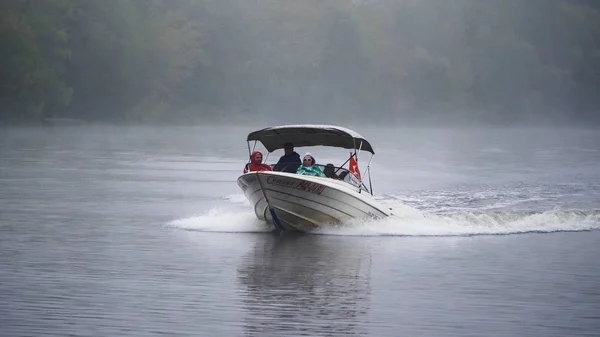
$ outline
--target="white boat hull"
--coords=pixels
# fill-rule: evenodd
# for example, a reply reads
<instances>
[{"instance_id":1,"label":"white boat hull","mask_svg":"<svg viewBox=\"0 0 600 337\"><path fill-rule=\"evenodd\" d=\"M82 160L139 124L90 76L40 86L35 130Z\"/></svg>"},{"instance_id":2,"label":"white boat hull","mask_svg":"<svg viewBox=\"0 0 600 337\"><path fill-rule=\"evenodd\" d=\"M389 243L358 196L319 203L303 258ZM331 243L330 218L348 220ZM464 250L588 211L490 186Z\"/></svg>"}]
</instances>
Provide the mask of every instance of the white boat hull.
<instances>
[{"instance_id":1,"label":"white boat hull","mask_svg":"<svg viewBox=\"0 0 600 337\"><path fill-rule=\"evenodd\" d=\"M359 193L358 189L347 183L328 178L307 176L281 172L250 172L239 177L237 182L251 204L257 217L269 223L282 230L289 230L310 231L322 226L333 225L347 220L359 218L382 218L390 215L390 211L381 205L366 192ZM274 221L271 212L272 208L278 221Z\"/></svg>"}]
</instances>

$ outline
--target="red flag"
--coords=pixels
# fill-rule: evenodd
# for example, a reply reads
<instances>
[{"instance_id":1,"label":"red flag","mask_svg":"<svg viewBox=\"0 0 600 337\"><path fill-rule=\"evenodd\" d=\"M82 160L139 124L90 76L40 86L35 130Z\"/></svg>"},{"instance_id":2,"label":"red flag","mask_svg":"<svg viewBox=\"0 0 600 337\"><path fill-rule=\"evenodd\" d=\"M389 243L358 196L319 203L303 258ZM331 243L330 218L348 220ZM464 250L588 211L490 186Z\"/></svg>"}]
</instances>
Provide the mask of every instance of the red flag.
<instances>
[{"instance_id":1,"label":"red flag","mask_svg":"<svg viewBox=\"0 0 600 337\"><path fill-rule=\"evenodd\" d=\"M354 156L351 152L350 154L349 167L349 171L355 175L360 181L361 179L361 178L358 166Z\"/></svg>"}]
</instances>

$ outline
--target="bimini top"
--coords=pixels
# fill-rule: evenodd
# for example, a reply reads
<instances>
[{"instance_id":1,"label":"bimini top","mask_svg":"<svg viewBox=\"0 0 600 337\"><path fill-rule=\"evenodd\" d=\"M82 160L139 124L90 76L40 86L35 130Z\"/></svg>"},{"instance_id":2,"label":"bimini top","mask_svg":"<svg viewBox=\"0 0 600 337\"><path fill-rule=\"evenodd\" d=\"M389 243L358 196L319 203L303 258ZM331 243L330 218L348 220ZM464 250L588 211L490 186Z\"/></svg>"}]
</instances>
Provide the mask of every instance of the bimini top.
<instances>
[{"instance_id":1,"label":"bimini top","mask_svg":"<svg viewBox=\"0 0 600 337\"><path fill-rule=\"evenodd\" d=\"M350 149L359 149L370 152L374 155L374 150L369 142L359 134L349 129L337 126L329 125L316 125L304 124L302 125L287 125L271 127L255 131L248 135L247 141L260 141L269 152L283 148L285 143L289 142L293 143L294 147L313 146L325 146L338 147Z\"/></svg>"}]
</instances>

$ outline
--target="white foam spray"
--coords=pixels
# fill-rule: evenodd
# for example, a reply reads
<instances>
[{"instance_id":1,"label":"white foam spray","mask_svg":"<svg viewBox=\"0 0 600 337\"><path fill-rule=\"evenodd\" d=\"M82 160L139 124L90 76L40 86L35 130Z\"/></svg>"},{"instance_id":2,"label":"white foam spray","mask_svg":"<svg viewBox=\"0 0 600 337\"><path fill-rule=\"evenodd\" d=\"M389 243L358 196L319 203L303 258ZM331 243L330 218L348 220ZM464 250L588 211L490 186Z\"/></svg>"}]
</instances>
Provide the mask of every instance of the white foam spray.
<instances>
[{"instance_id":1,"label":"white foam spray","mask_svg":"<svg viewBox=\"0 0 600 337\"><path fill-rule=\"evenodd\" d=\"M550 210L542 212L496 211L483 209L478 211L460 209L450 213L435 213L420 210L397 201L385 202L386 206L391 208L394 215L387 218L374 220L370 219L351 220L340 224L332 225L316 230L313 234L360 236L461 236L484 235L500 235L526 233L541 233L600 230L600 210ZM229 204L214 208L203 214L170 222L166 226L189 230L211 232L270 232L275 228L258 219L252 211L247 209L247 199L242 194L225 197ZM245 204L242 211L230 204Z\"/></svg>"},{"instance_id":2,"label":"white foam spray","mask_svg":"<svg viewBox=\"0 0 600 337\"><path fill-rule=\"evenodd\" d=\"M365 236L460 236L483 235L500 235L526 233L541 233L596 230L600 229L600 211L560 210L554 210L542 212L479 212L462 211L445 215L423 213L412 207L400 204L392 207L394 215L388 218L373 220L353 220L334 226L322 228L315 232L319 234Z\"/></svg>"},{"instance_id":3,"label":"white foam spray","mask_svg":"<svg viewBox=\"0 0 600 337\"><path fill-rule=\"evenodd\" d=\"M243 211L245 212L233 212L229 211L225 208L220 207L211 209L205 214L172 221L166 224L169 227L198 231L213 232L268 232L273 230L273 227L258 219L253 212Z\"/></svg>"}]
</instances>

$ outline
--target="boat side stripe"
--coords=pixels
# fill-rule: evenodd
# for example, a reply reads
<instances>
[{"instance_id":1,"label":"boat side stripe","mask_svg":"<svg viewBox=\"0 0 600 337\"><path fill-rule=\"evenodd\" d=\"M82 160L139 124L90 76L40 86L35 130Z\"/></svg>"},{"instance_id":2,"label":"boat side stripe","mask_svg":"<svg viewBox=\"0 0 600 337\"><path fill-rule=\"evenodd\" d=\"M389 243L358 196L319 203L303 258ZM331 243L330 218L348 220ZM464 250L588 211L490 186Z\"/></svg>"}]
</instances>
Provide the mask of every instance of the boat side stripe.
<instances>
[{"instance_id":1,"label":"boat side stripe","mask_svg":"<svg viewBox=\"0 0 600 337\"><path fill-rule=\"evenodd\" d=\"M373 206L369 204L363 200L352 195L347 193L343 194L351 198L358 201L370 208L376 210L384 216L388 216L385 213L378 208ZM347 203L331 197L323 195L321 195L322 197L337 201L338 202L342 203L352 208L357 208ZM277 192L282 193L282 192L271 189L267 187L264 187L268 190L269 190ZM331 188L332 187L325 185L321 184L319 185L324 186L327 188ZM308 199L303 197L298 197L307 200L313 201L312 199ZM364 213L368 215L366 212L362 211ZM295 178L297 180L301 180L299 179Z\"/></svg>"},{"instance_id":2,"label":"boat side stripe","mask_svg":"<svg viewBox=\"0 0 600 337\"><path fill-rule=\"evenodd\" d=\"M276 190L266 187L263 189L267 190L288 195L302 199L317 203L323 206L328 207L335 209L335 208L313 200L308 198L302 197L289 193L278 190ZM380 213L381 216L388 216L378 208L373 206L369 204L363 200L352 195L347 193L343 193L347 196L365 205L371 209L373 209ZM328 196L322 195L322 197L327 198L346 205L351 208L357 208L350 204ZM252 192L248 197L249 198L256 193L261 192L260 186L256 191ZM370 215L364 211L359 209L363 214ZM291 178L294 180L301 180L296 178ZM320 184L323 186L330 188L329 186ZM347 214L346 212L340 211L342 213Z\"/></svg>"},{"instance_id":3,"label":"boat side stripe","mask_svg":"<svg viewBox=\"0 0 600 337\"><path fill-rule=\"evenodd\" d=\"M310 200L308 200L316 204L330 208L335 210L339 212L348 216L352 217L352 215L333 207L317 202ZM321 213L331 218L335 218L330 215L320 210L316 209L313 207L306 205L301 205L302 207L307 208L315 212ZM290 202L283 199L278 198L274 198L272 199L280 200L284 202ZM300 198L303 199L305 198ZM304 199L307 200L309 199Z\"/></svg>"},{"instance_id":4,"label":"boat side stripe","mask_svg":"<svg viewBox=\"0 0 600 337\"><path fill-rule=\"evenodd\" d=\"M297 198L301 199L318 204L322 206L334 209L340 212L349 216L353 216L352 215L326 204L307 198L285 192L273 190L274 189L265 188L269 191L271 191L291 196ZM345 203L338 200L338 202L339 202L346 205L351 208L354 208L367 215L369 215L369 214L362 210ZM282 200L283 199L277 198L274 199ZM366 205L369 205L364 202L362 202ZM334 198L330 198L328 199L332 199ZM308 207L306 208L310 208L312 207Z\"/></svg>"}]
</instances>

